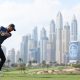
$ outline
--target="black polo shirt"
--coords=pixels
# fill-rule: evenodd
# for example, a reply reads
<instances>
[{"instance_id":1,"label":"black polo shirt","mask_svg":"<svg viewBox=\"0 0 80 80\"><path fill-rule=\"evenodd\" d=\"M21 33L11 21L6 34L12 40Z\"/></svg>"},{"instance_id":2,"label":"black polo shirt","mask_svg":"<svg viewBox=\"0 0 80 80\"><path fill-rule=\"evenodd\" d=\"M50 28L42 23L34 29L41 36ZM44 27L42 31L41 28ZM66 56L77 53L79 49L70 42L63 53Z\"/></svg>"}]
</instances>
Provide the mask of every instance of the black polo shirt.
<instances>
[{"instance_id":1,"label":"black polo shirt","mask_svg":"<svg viewBox=\"0 0 80 80\"><path fill-rule=\"evenodd\" d=\"M4 40L5 40L9 37L11 36L11 33L8 32L10 35L10 36L2 36L0 33L0 46L2 44ZM2 26L0 28L0 32L7 32L7 29L8 28L6 28Z\"/></svg>"}]
</instances>

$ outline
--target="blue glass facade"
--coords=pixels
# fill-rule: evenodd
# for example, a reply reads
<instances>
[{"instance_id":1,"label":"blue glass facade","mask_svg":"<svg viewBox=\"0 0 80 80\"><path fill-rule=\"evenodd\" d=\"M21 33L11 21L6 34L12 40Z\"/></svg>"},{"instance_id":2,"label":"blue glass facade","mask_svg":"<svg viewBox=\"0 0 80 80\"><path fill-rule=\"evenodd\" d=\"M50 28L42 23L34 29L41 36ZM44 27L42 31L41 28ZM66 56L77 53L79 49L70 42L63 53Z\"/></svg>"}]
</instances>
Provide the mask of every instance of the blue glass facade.
<instances>
[{"instance_id":1,"label":"blue glass facade","mask_svg":"<svg viewBox=\"0 0 80 80\"><path fill-rule=\"evenodd\" d=\"M69 60L76 60L77 61L78 60L80 56L79 51L80 53L80 42L71 42L69 46Z\"/></svg>"}]
</instances>

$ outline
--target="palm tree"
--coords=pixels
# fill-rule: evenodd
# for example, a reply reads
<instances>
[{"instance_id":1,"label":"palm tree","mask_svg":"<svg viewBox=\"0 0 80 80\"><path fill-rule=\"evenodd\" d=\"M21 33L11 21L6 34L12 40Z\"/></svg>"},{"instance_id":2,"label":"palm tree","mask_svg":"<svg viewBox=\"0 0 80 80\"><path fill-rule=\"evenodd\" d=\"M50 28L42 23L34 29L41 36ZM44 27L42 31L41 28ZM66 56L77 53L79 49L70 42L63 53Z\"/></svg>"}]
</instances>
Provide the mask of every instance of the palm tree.
<instances>
[{"instance_id":1,"label":"palm tree","mask_svg":"<svg viewBox=\"0 0 80 80\"><path fill-rule=\"evenodd\" d=\"M21 58L18 59L19 65L19 67L22 73L22 65L23 59Z\"/></svg>"},{"instance_id":2,"label":"palm tree","mask_svg":"<svg viewBox=\"0 0 80 80\"><path fill-rule=\"evenodd\" d=\"M23 60L24 59L20 58L17 60L19 61L19 65L21 65L23 61Z\"/></svg>"},{"instance_id":3,"label":"palm tree","mask_svg":"<svg viewBox=\"0 0 80 80\"><path fill-rule=\"evenodd\" d=\"M10 64L11 60L9 59L6 61L8 65L7 68L8 66L7 71L11 70L8 68L10 68Z\"/></svg>"},{"instance_id":4,"label":"palm tree","mask_svg":"<svg viewBox=\"0 0 80 80\"><path fill-rule=\"evenodd\" d=\"M42 66L45 67L46 65L46 61L44 59L42 62Z\"/></svg>"},{"instance_id":5,"label":"palm tree","mask_svg":"<svg viewBox=\"0 0 80 80\"><path fill-rule=\"evenodd\" d=\"M20 68L22 73L22 70L25 74L26 64L23 63L23 59L21 58L20 57L18 61L19 61Z\"/></svg>"},{"instance_id":6,"label":"palm tree","mask_svg":"<svg viewBox=\"0 0 80 80\"><path fill-rule=\"evenodd\" d=\"M32 63L32 61L30 59L28 66L31 67Z\"/></svg>"}]
</instances>

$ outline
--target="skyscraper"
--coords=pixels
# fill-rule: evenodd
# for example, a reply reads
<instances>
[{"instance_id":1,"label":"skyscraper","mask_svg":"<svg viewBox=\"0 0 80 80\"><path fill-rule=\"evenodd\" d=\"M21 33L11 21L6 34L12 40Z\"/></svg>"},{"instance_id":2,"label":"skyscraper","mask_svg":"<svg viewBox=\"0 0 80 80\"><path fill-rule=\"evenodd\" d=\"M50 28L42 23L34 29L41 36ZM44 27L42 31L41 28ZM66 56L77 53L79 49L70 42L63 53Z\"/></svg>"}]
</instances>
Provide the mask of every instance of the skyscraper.
<instances>
[{"instance_id":1,"label":"skyscraper","mask_svg":"<svg viewBox=\"0 0 80 80\"><path fill-rule=\"evenodd\" d=\"M32 35L32 39L34 40L35 46L36 48L38 45L38 35L37 28L36 26L33 30Z\"/></svg>"},{"instance_id":2,"label":"skyscraper","mask_svg":"<svg viewBox=\"0 0 80 80\"><path fill-rule=\"evenodd\" d=\"M61 12L60 11L57 15L56 26L56 60L58 64L59 62L59 64L63 63L62 58L62 35L63 25L63 21Z\"/></svg>"},{"instance_id":3,"label":"skyscraper","mask_svg":"<svg viewBox=\"0 0 80 80\"><path fill-rule=\"evenodd\" d=\"M34 58L34 61L39 62L37 60L38 48L38 35L37 28L36 26L33 30L32 35L33 44L34 46L33 47L34 53L32 54Z\"/></svg>"},{"instance_id":4,"label":"skyscraper","mask_svg":"<svg viewBox=\"0 0 80 80\"><path fill-rule=\"evenodd\" d=\"M28 36L24 36L23 35L21 44L20 49L20 53L21 57L20 58L22 59L23 63L27 64L25 63L27 63L27 59L28 49Z\"/></svg>"},{"instance_id":5,"label":"skyscraper","mask_svg":"<svg viewBox=\"0 0 80 80\"><path fill-rule=\"evenodd\" d=\"M40 33L40 63L43 63L41 62L46 61L46 59L47 57L46 58L47 54L46 56L47 51L46 53L47 49L47 44L48 38L47 37L45 28L42 28L41 32Z\"/></svg>"},{"instance_id":6,"label":"skyscraper","mask_svg":"<svg viewBox=\"0 0 80 80\"><path fill-rule=\"evenodd\" d=\"M78 63L76 62L80 61L80 42L76 41L72 41L74 42L70 42L69 49L69 63Z\"/></svg>"},{"instance_id":7,"label":"skyscraper","mask_svg":"<svg viewBox=\"0 0 80 80\"><path fill-rule=\"evenodd\" d=\"M74 14L72 21L70 29L70 41L77 41L77 21L75 16Z\"/></svg>"},{"instance_id":8,"label":"skyscraper","mask_svg":"<svg viewBox=\"0 0 80 80\"><path fill-rule=\"evenodd\" d=\"M52 60L50 62L55 62L56 61L56 31L55 31L55 23L53 19L50 24L50 32L49 32L49 43L50 43L50 46L48 45L48 47L49 49L51 48L51 51L49 50L52 53L47 53L50 54L50 59ZM50 48L49 47L50 47Z\"/></svg>"},{"instance_id":9,"label":"skyscraper","mask_svg":"<svg viewBox=\"0 0 80 80\"><path fill-rule=\"evenodd\" d=\"M15 64L15 49L14 48L8 51L7 62L9 60L10 61L10 65Z\"/></svg>"},{"instance_id":10,"label":"skyscraper","mask_svg":"<svg viewBox=\"0 0 80 80\"><path fill-rule=\"evenodd\" d=\"M35 46L34 41L31 36L31 35L32 34L28 35L28 55L27 60L28 58L28 64L30 61L34 61L35 59L35 49L34 44Z\"/></svg>"},{"instance_id":11,"label":"skyscraper","mask_svg":"<svg viewBox=\"0 0 80 80\"><path fill-rule=\"evenodd\" d=\"M47 62L45 63L49 64L53 62L52 57L53 57L55 56L51 54L54 54L52 53L52 49L51 42L49 40L47 43L47 47L46 51L47 49L46 53L47 51L46 55L47 59L46 60Z\"/></svg>"},{"instance_id":12,"label":"skyscraper","mask_svg":"<svg viewBox=\"0 0 80 80\"><path fill-rule=\"evenodd\" d=\"M62 31L62 59L64 60L62 60L64 64L65 61L64 56L65 58L68 54L69 48L70 36L70 27L68 23L66 23Z\"/></svg>"},{"instance_id":13,"label":"skyscraper","mask_svg":"<svg viewBox=\"0 0 80 80\"><path fill-rule=\"evenodd\" d=\"M15 56L15 61L18 65L19 63L19 59L21 58L20 55L20 51L17 51L16 55Z\"/></svg>"}]
</instances>

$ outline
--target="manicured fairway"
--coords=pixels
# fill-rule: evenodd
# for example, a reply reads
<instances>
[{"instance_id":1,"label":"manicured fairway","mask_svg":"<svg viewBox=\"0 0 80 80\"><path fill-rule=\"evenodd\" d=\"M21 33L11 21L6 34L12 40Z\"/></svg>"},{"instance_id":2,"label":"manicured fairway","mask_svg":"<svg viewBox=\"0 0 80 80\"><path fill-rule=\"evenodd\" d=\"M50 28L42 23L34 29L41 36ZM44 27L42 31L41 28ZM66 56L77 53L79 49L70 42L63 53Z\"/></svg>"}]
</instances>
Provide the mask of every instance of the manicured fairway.
<instances>
[{"instance_id":1,"label":"manicured fairway","mask_svg":"<svg viewBox=\"0 0 80 80\"><path fill-rule=\"evenodd\" d=\"M0 74L0 80L80 80L80 75L60 75L46 74L41 74L43 75L39 74L33 74L35 75L31 74L23 73L15 71L16 72L4 72L2 76L2 74Z\"/></svg>"}]
</instances>

